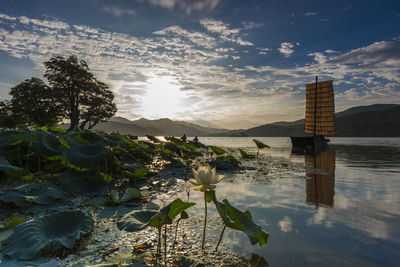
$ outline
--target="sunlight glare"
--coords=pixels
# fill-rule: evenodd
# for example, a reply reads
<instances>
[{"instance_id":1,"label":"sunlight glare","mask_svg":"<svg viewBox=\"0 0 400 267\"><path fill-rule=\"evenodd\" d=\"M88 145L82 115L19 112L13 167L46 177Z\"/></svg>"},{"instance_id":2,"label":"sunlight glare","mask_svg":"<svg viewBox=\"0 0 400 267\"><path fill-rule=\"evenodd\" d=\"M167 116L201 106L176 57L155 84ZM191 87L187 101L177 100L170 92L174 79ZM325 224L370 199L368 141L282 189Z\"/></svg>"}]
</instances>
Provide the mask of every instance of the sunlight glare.
<instances>
[{"instance_id":1,"label":"sunlight glare","mask_svg":"<svg viewBox=\"0 0 400 267\"><path fill-rule=\"evenodd\" d=\"M156 77L149 80L149 86L146 93L142 99L142 104L143 116L148 119L169 118L174 118L181 108L180 105L180 100L182 97L180 90L179 91L180 85L174 78L166 76L162 77Z\"/></svg>"}]
</instances>

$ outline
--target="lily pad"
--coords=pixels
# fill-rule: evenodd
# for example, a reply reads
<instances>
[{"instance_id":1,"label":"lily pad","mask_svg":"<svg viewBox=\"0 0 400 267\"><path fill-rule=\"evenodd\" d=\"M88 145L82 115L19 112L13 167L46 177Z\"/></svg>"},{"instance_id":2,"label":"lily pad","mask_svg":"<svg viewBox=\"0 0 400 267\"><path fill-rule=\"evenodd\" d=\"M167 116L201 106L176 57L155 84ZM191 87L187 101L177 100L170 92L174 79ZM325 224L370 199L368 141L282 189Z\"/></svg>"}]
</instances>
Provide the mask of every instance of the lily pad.
<instances>
[{"instance_id":1,"label":"lily pad","mask_svg":"<svg viewBox=\"0 0 400 267\"><path fill-rule=\"evenodd\" d=\"M13 259L24 260L32 260L44 256L48 256L64 248L74 248L76 240L89 233L90 233L93 227L93 221L91 215L84 211L77 210L73 211L62 211L51 214L38 217L31 221L20 225L14 229L14 233L5 240L1 242L2 246L2 253Z\"/></svg>"},{"instance_id":2,"label":"lily pad","mask_svg":"<svg viewBox=\"0 0 400 267\"><path fill-rule=\"evenodd\" d=\"M121 217L117 222L117 226L120 230L124 230L130 232L135 232L140 231L146 228L150 225L150 219L155 215L158 213L158 206L154 205L148 206L143 206L139 209L135 209Z\"/></svg>"},{"instance_id":3,"label":"lily pad","mask_svg":"<svg viewBox=\"0 0 400 267\"><path fill-rule=\"evenodd\" d=\"M111 169L113 162L113 157L112 152L103 145L91 144L86 144L82 145L77 145L66 150L63 155L63 163L68 167L81 171L86 171L90 170L95 171L100 171L107 170Z\"/></svg>"},{"instance_id":4,"label":"lily pad","mask_svg":"<svg viewBox=\"0 0 400 267\"><path fill-rule=\"evenodd\" d=\"M226 152L225 150L219 147L215 146L207 146L212 149L212 150L215 154L220 155L225 154Z\"/></svg>"}]
</instances>

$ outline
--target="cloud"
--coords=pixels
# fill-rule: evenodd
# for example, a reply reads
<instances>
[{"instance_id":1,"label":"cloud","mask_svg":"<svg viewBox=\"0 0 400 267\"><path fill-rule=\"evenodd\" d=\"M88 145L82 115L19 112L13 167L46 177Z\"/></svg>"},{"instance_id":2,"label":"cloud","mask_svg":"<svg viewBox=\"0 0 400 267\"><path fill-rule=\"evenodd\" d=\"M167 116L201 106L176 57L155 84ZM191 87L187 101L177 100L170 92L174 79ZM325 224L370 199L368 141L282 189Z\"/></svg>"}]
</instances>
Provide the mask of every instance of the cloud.
<instances>
[{"instance_id":1,"label":"cloud","mask_svg":"<svg viewBox=\"0 0 400 267\"><path fill-rule=\"evenodd\" d=\"M241 29L237 28L230 28L230 25L217 20L211 19L202 19L201 21L200 19L200 24L210 32L215 33L217 33L222 40L227 41L233 42L243 46L251 46L254 44L250 42L243 40L239 35Z\"/></svg>"},{"instance_id":2,"label":"cloud","mask_svg":"<svg viewBox=\"0 0 400 267\"><path fill-rule=\"evenodd\" d=\"M122 9L116 6L105 6L101 9L107 13L111 14L118 17L125 15L136 15L136 11L133 9Z\"/></svg>"},{"instance_id":3,"label":"cloud","mask_svg":"<svg viewBox=\"0 0 400 267\"><path fill-rule=\"evenodd\" d=\"M316 12L307 12L306 11L305 16L315 16L319 14Z\"/></svg>"},{"instance_id":4,"label":"cloud","mask_svg":"<svg viewBox=\"0 0 400 267\"><path fill-rule=\"evenodd\" d=\"M261 23L257 23L250 21L246 22L242 22L243 25L245 30L247 30L261 27L265 24Z\"/></svg>"},{"instance_id":5,"label":"cloud","mask_svg":"<svg viewBox=\"0 0 400 267\"><path fill-rule=\"evenodd\" d=\"M261 55L267 55L267 51L268 52L272 50L270 48L266 48L258 47L259 48L255 48L259 51L258 54Z\"/></svg>"},{"instance_id":6,"label":"cloud","mask_svg":"<svg viewBox=\"0 0 400 267\"><path fill-rule=\"evenodd\" d=\"M187 14L191 14L194 11L211 11L216 8L221 1L222 0L198 0L194 1L190 0L148 0L152 5L159 6L171 10L175 8L179 8L184 10ZM140 0L143 1L145 0Z\"/></svg>"},{"instance_id":7,"label":"cloud","mask_svg":"<svg viewBox=\"0 0 400 267\"><path fill-rule=\"evenodd\" d=\"M289 42L283 42L278 50L284 57L290 57L291 55L294 51L294 49L292 49L296 46L293 43Z\"/></svg>"}]
</instances>

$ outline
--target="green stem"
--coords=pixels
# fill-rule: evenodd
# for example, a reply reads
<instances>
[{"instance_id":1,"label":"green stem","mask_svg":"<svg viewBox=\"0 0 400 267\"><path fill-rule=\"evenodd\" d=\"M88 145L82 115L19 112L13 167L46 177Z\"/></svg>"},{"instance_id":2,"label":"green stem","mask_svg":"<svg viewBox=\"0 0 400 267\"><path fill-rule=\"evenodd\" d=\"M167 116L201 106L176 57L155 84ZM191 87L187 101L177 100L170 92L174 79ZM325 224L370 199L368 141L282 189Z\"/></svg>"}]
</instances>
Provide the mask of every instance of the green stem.
<instances>
[{"instance_id":1,"label":"green stem","mask_svg":"<svg viewBox=\"0 0 400 267\"><path fill-rule=\"evenodd\" d=\"M226 224L225 224L223 229L220 235L220 236L219 240L215 249L215 251L217 251L221 241L222 241L222 239L224 232L226 228Z\"/></svg>"},{"instance_id":2,"label":"green stem","mask_svg":"<svg viewBox=\"0 0 400 267\"><path fill-rule=\"evenodd\" d=\"M158 263L159 254L160 256L161 244L161 227L162 226L158 227L158 240L157 249L156 256L156 260Z\"/></svg>"},{"instance_id":3,"label":"green stem","mask_svg":"<svg viewBox=\"0 0 400 267\"><path fill-rule=\"evenodd\" d=\"M175 232L175 234L173 244L173 249L172 247L173 251L174 251L176 243L177 243L176 241L178 228L180 220L182 219L180 217L177 221Z\"/></svg>"},{"instance_id":4,"label":"green stem","mask_svg":"<svg viewBox=\"0 0 400 267\"><path fill-rule=\"evenodd\" d=\"M205 211L205 215L204 224L203 233L202 246L203 251L204 249L205 238L206 232L207 216L207 206L206 195L206 191L204 191L204 195Z\"/></svg>"},{"instance_id":5,"label":"green stem","mask_svg":"<svg viewBox=\"0 0 400 267\"><path fill-rule=\"evenodd\" d=\"M164 229L164 266L166 267L167 265L167 224L165 224Z\"/></svg>"}]
</instances>

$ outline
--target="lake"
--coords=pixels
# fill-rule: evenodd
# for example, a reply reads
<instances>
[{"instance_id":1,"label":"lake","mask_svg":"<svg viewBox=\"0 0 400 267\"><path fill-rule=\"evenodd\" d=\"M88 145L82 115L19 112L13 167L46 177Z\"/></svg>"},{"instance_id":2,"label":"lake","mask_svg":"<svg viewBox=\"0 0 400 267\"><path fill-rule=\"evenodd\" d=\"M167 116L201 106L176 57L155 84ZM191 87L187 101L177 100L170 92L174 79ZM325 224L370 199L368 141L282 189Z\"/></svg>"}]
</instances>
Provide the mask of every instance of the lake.
<instances>
[{"instance_id":1,"label":"lake","mask_svg":"<svg viewBox=\"0 0 400 267\"><path fill-rule=\"evenodd\" d=\"M261 172L254 168L247 168L238 172L227 172L223 181L216 186L218 200L228 199L232 205L242 210L248 209L252 212L254 221L270 234L269 241L265 247L251 246L245 234L231 230L224 232L223 247L231 249L248 257L253 253L263 256L271 266L399 266L400 258L400 138L332 138L328 149L315 156L293 155L289 138L256 138L271 146L270 150L262 149ZM214 145L233 148L244 148L247 152L257 153L252 138L205 137L198 139L207 145ZM203 210L203 194L192 190L190 200L198 203L191 212L201 214ZM210 207L210 216L217 216L215 209ZM211 235L218 234L214 230Z\"/></svg>"}]
</instances>

